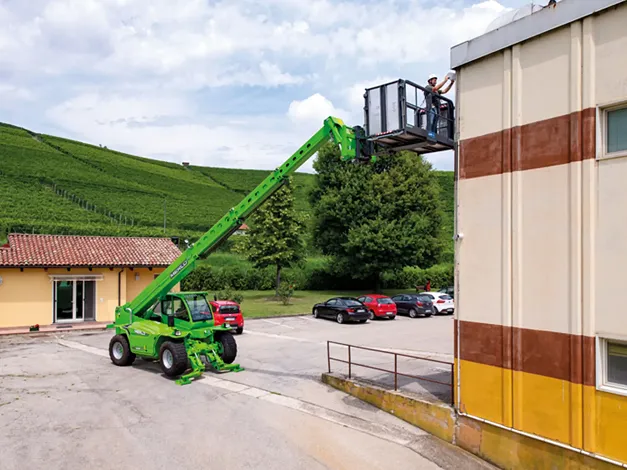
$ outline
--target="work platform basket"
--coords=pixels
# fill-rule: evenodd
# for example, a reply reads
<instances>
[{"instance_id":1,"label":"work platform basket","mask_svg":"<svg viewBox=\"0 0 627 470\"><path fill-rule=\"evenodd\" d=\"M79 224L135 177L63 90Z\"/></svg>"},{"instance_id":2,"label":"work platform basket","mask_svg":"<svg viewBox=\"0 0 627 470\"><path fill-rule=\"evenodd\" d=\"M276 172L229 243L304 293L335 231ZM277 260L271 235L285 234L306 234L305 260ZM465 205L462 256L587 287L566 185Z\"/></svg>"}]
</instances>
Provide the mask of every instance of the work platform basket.
<instances>
[{"instance_id":1,"label":"work platform basket","mask_svg":"<svg viewBox=\"0 0 627 470\"><path fill-rule=\"evenodd\" d=\"M408 150L423 154L453 149L455 144L455 110L453 102L441 95L437 96L440 106L434 106L433 93L428 91L423 87L407 80L400 79L392 82L366 89L364 110L365 118L365 129L368 139L393 151ZM435 130L430 136L430 130ZM436 119L434 125L432 119Z\"/></svg>"}]
</instances>

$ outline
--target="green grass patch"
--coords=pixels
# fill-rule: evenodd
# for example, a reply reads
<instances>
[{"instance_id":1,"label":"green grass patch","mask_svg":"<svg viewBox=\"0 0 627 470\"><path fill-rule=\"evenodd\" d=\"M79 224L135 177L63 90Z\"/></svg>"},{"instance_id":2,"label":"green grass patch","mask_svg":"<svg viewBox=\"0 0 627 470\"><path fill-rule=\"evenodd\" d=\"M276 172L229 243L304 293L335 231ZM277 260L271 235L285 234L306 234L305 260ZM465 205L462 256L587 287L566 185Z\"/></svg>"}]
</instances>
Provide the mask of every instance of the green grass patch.
<instances>
[{"instance_id":1,"label":"green grass patch","mask_svg":"<svg viewBox=\"0 0 627 470\"><path fill-rule=\"evenodd\" d=\"M288 305L283 305L280 300L274 298L274 291L241 291L244 300L241 306L245 318L263 318L277 316L288 315L311 314L313 306L317 303L325 301L332 297L343 296L357 297L372 292L368 291L296 291ZM389 296L399 292L399 290L387 290L383 292Z\"/></svg>"}]
</instances>

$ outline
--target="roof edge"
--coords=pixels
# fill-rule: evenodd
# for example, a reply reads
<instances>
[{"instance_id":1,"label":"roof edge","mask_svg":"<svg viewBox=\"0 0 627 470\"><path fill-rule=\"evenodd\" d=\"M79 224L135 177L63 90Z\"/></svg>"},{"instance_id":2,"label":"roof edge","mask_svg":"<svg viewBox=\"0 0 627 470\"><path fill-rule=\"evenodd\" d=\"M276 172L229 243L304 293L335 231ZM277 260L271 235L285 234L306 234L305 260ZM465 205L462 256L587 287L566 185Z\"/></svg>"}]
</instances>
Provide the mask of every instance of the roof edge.
<instances>
[{"instance_id":1,"label":"roof edge","mask_svg":"<svg viewBox=\"0 0 627 470\"><path fill-rule=\"evenodd\" d=\"M627 2L627 0L563 0L552 6L546 7L539 11L507 24L497 29L452 47L450 54L450 63L451 69L456 69L464 65L552 30L569 24L573 22Z\"/></svg>"}]
</instances>

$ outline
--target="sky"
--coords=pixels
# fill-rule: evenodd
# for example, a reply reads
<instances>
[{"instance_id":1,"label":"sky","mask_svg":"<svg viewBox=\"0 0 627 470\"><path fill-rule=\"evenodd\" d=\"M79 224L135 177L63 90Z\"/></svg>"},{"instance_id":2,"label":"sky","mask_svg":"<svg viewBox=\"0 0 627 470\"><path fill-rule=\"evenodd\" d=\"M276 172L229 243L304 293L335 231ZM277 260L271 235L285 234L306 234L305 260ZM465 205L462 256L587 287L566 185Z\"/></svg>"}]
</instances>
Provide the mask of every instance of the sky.
<instances>
[{"instance_id":1,"label":"sky","mask_svg":"<svg viewBox=\"0 0 627 470\"><path fill-rule=\"evenodd\" d=\"M449 70L450 47L483 33L490 22L511 8L526 4L528 0L61 0L0 0L0 121L22 126L37 132L57 135L143 156L180 163L186 161L196 165L236 168L275 169L320 128L325 117L335 115L350 125L363 125L363 88L401 77L422 84L431 72L443 77ZM453 152L439 152L427 156L436 169L453 169ZM310 160L300 171L313 171ZM454 97L454 86L447 96Z\"/></svg>"}]
</instances>

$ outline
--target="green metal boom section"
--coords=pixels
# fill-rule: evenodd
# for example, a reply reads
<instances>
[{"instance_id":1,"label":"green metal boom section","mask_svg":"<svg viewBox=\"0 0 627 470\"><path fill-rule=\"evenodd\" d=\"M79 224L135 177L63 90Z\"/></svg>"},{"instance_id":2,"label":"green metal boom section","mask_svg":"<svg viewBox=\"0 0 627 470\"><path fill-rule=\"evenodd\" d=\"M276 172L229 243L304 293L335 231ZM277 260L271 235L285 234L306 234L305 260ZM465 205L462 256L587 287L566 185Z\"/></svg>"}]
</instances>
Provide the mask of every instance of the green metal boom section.
<instances>
[{"instance_id":1,"label":"green metal boom section","mask_svg":"<svg viewBox=\"0 0 627 470\"><path fill-rule=\"evenodd\" d=\"M352 128L345 125L342 120L334 117L328 117L321 128L287 160L264 180L235 207L226 214L195 243L187 249L162 273L149 284L134 300L116 308L116 325L132 323L134 315L140 315L152 306L160 297L168 292L193 270L199 257L210 250L214 249L238 229L247 217L269 197L284 185L289 175L294 172L319 150L322 145L332 139L340 148L342 161L375 159L369 155L365 134L360 127Z\"/></svg>"}]
</instances>

